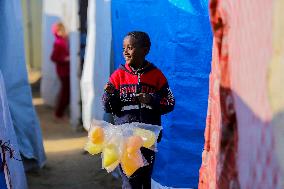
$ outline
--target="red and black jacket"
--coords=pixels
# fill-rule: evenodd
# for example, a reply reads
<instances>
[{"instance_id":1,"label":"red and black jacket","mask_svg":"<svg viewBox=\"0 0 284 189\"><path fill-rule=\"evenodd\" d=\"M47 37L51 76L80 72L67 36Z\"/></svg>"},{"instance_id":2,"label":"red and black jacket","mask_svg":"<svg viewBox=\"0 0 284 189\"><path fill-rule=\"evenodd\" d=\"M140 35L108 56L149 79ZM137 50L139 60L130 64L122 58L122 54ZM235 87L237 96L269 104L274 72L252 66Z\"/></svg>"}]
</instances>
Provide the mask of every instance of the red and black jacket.
<instances>
[{"instance_id":1,"label":"red and black jacket","mask_svg":"<svg viewBox=\"0 0 284 189\"><path fill-rule=\"evenodd\" d=\"M116 125L121 124L135 122L140 122L150 124L161 125L161 115L170 112L174 109L175 101L174 97L170 89L166 78L161 71L152 64L147 62L141 69L134 71L127 65L122 65L112 74L110 78L109 83L114 86L116 90L113 94L108 94L106 91L103 96L103 103L105 111L114 115L114 121ZM150 103L146 104L141 104L135 95L139 93L149 93L152 97Z\"/></svg>"}]
</instances>

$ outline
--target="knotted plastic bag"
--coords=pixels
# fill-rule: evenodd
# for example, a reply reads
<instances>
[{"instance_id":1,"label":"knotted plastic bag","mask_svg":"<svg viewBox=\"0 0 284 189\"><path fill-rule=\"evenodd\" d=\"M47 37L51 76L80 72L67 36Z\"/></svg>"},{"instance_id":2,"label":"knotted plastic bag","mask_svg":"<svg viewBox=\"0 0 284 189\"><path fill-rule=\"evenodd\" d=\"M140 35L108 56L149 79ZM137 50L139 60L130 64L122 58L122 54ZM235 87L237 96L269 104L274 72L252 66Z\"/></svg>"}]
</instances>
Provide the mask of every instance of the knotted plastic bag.
<instances>
[{"instance_id":1,"label":"knotted plastic bag","mask_svg":"<svg viewBox=\"0 0 284 189\"><path fill-rule=\"evenodd\" d=\"M151 149L151 147L153 147L156 141L156 137L155 133L149 130L139 128L135 128L134 131L134 135L139 136L142 138L143 142L143 147Z\"/></svg>"},{"instance_id":2,"label":"knotted plastic bag","mask_svg":"<svg viewBox=\"0 0 284 189\"><path fill-rule=\"evenodd\" d=\"M96 123L92 128L91 126L88 135L89 140L85 146L85 150L89 152L92 155L98 154L102 152L104 145L104 141L105 137L104 128L106 124L103 122L96 122Z\"/></svg>"}]
</instances>

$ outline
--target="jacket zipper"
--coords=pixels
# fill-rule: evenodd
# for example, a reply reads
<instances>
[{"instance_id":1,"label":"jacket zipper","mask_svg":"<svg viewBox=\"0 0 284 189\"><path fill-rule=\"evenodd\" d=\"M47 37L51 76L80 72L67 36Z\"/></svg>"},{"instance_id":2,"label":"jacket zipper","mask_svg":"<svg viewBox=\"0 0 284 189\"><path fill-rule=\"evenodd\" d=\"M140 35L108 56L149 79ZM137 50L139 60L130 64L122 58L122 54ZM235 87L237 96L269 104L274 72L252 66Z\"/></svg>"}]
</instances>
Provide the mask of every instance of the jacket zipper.
<instances>
[{"instance_id":1,"label":"jacket zipper","mask_svg":"<svg viewBox=\"0 0 284 189\"><path fill-rule=\"evenodd\" d=\"M140 73L136 73L138 74L138 81L137 92L138 94L141 93L140 86L141 78L141 74ZM141 113L141 104L139 101L139 122L140 124L142 120ZM139 92L138 90L139 88Z\"/></svg>"}]
</instances>

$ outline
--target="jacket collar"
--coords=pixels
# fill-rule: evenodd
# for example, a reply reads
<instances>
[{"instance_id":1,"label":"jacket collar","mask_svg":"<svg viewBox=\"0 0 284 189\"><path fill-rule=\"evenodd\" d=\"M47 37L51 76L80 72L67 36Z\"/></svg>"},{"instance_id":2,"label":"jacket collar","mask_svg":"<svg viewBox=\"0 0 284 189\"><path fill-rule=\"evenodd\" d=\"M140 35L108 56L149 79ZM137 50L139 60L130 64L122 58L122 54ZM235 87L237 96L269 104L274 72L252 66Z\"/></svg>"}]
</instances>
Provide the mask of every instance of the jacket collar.
<instances>
[{"instance_id":1,"label":"jacket collar","mask_svg":"<svg viewBox=\"0 0 284 189\"><path fill-rule=\"evenodd\" d=\"M136 70L132 70L134 69L132 68L127 64L124 64L120 65L120 67L119 68L125 71L134 75L141 74L145 73L155 68L156 68L153 64L147 61L146 61L144 65L142 66L143 67Z\"/></svg>"}]
</instances>

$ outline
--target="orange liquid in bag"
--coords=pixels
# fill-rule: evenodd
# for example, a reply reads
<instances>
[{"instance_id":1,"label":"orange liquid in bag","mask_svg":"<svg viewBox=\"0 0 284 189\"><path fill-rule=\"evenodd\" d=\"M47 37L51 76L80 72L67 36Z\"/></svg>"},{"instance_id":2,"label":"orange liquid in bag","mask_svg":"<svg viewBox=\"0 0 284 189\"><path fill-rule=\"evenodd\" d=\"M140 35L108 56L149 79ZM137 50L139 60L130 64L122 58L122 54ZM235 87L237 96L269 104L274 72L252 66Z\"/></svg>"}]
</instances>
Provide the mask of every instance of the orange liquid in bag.
<instances>
[{"instance_id":1,"label":"orange liquid in bag","mask_svg":"<svg viewBox=\"0 0 284 189\"><path fill-rule=\"evenodd\" d=\"M126 146L128 148L126 149L128 153L133 153L138 151L143 145L143 141L141 137L139 136L132 136L128 138Z\"/></svg>"},{"instance_id":2,"label":"orange liquid in bag","mask_svg":"<svg viewBox=\"0 0 284 189\"><path fill-rule=\"evenodd\" d=\"M100 127L96 127L92 130L91 131L90 136L90 140L95 144L99 144L103 143L104 139L104 132L102 128Z\"/></svg>"},{"instance_id":3,"label":"orange liquid in bag","mask_svg":"<svg viewBox=\"0 0 284 189\"><path fill-rule=\"evenodd\" d=\"M121 163L122 168L126 176L130 177L134 172L144 165L141 153L142 152L138 151L133 153L129 153L126 151L125 151L122 156Z\"/></svg>"}]
</instances>

